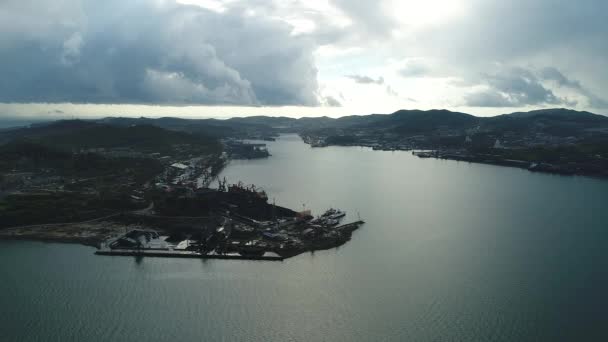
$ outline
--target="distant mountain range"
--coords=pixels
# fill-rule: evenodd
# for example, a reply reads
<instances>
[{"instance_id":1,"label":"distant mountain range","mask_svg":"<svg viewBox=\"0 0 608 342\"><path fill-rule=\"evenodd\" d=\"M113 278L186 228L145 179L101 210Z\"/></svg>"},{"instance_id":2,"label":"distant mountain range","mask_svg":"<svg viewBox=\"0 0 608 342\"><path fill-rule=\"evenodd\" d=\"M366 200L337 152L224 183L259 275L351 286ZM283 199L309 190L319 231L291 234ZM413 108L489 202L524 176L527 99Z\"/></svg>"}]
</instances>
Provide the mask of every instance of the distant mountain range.
<instances>
[{"instance_id":1,"label":"distant mountain range","mask_svg":"<svg viewBox=\"0 0 608 342\"><path fill-rule=\"evenodd\" d=\"M199 130L221 134L238 132L243 130L260 129L274 129L280 131L306 131L328 129L359 129L382 130L399 134L427 133L441 128L459 130L476 128L501 132L510 131L515 131L519 132L533 130L546 129L548 133L561 135L577 134L582 130L608 128L608 117L591 113L564 109L549 109L526 112L519 112L491 117L479 117L464 113L445 110L402 110L389 114L374 114L358 116L346 116L338 118L320 117L306 117L297 119L285 117L254 116L224 120L189 120L168 118L154 119L137 119L163 128L190 131ZM121 119L105 119L114 123Z\"/></svg>"},{"instance_id":2,"label":"distant mountain range","mask_svg":"<svg viewBox=\"0 0 608 342\"><path fill-rule=\"evenodd\" d=\"M161 158L173 157L185 159L203 155L218 154L226 147L219 142L224 138L272 140L273 136L283 133L298 133L310 147L321 147L333 145L370 147L375 150L432 150L420 156L530 168L535 171L608 177L608 117L591 113L562 109L547 109L488 117L479 117L464 113L445 110L401 110L391 114L376 114L335 118L324 117L296 119L292 118L259 116L227 119L135 118L111 117L93 120L63 120L34 124L24 127L0 130L0 178L3 170L52 168L69 172L91 172L96 169L124 169L121 159L147 159L139 164L139 171L152 170L160 164L149 161L154 156Z\"/></svg>"},{"instance_id":3,"label":"distant mountain range","mask_svg":"<svg viewBox=\"0 0 608 342\"><path fill-rule=\"evenodd\" d=\"M548 109L525 112L519 112L491 117L477 117L469 114L444 110L431 110L427 111L415 110L401 110L391 114L375 114L360 116L347 116L335 119L326 117L293 119L284 117L251 117L231 119L243 123L252 123L279 128L290 128L300 130L331 129L350 129L354 128L365 129L384 130L402 134L415 133L424 133L441 128L452 129L465 129L476 128L503 131L513 130L520 131L543 127L555 133L562 134L576 133L580 130L591 129L608 128L608 117L587 112L583 112L565 109Z\"/></svg>"},{"instance_id":4,"label":"distant mountain range","mask_svg":"<svg viewBox=\"0 0 608 342\"><path fill-rule=\"evenodd\" d=\"M472 130L492 132L498 134L512 133L527 134L538 132L559 136L579 135L590 132L608 132L608 117L586 112L557 108L524 112L519 112L491 117L479 117L464 113L445 110L402 110L389 114L375 114L335 118L323 117L310 117L298 118L259 116L233 118L225 120L213 119L185 119L169 117L154 119L142 117L138 118L111 117L95 120L65 120L48 123L37 123L28 128L6 129L0 131L0 143L19 137L39 138L84 130L84 133L79 133L77 140L82 141L89 139L106 139L107 145L114 141L121 141L134 134L165 137L167 132L155 131L151 126L171 131L187 132L191 135L211 137L241 136L262 136L285 132L342 131L363 131L384 132L399 135L428 134L441 130L463 131ZM71 138L67 137L59 140L66 144L72 143ZM170 141L180 141L179 136L171 136ZM145 126L150 128L134 129L137 126ZM157 139L156 143L161 143L164 139Z\"/></svg>"}]
</instances>

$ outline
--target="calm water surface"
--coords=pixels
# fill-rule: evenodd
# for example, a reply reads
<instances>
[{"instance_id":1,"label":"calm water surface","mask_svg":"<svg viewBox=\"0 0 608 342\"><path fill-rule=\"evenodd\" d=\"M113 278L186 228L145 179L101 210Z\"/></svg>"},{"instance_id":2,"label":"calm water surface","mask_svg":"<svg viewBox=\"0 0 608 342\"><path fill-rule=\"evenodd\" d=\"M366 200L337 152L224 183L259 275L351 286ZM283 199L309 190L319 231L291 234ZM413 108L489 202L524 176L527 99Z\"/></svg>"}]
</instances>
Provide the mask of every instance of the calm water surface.
<instances>
[{"instance_id":1,"label":"calm water surface","mask_svg":"<svg viewBox=\"0 0 608 342\"><path fill-rule=\"evenodd\" d=\"M356 147L332 147L313 150L291 134L269 144L273 156L266 160L233 162L224 173L230 182L242 181L262 186L277 203L294 208L306 207L318 213L331 206L347 210L352 221L359 214L367 222L346 245L334 250L306 254L278 263L244 261L148 259L94 256L92 247L30 242L0 242L0 341L463 341L608 341L608 182L596 179L535 174L519 169L418 158L406 152L382 152Z\"/></svg>"}]
</instances>

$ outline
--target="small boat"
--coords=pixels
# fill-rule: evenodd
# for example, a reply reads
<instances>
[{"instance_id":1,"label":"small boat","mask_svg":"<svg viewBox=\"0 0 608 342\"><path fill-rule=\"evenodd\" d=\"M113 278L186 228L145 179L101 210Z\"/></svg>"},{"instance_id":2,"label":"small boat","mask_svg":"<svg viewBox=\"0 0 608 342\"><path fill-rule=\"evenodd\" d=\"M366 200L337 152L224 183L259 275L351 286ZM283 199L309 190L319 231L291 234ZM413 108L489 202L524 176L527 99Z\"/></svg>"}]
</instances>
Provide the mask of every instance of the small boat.
<instances>
[{"instance_id":1,"label":"small boat","mask_svg":"<svg viewBox=\"0 0 608 342\"><path fill-rule=\"evenodd\" d=\"M345 212L337 210L334 214L333 214L328 217L331 219L339 219L343 218L346 214Z\"/></svg>"},{"instance_id":2,"label":"small boat","mask_svg":"<svg viewBox=\"0 0 608 342\"><path fill-rule=\"evenodd\" d=\"M329 217L336 214L337 213L341 211L331 208L329 209L322 215L320 216L323 217Z\"/></svg>"}]
</instances>

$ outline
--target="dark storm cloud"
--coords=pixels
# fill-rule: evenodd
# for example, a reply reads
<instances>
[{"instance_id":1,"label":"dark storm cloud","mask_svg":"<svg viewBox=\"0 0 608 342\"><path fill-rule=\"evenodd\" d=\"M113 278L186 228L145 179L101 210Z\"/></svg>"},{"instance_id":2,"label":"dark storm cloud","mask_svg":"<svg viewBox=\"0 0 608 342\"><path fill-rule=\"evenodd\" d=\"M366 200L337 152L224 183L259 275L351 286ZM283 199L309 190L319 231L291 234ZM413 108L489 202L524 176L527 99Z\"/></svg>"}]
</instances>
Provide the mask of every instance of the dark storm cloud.
<instances>
[{"instance_id":1,"label":"dark storm cloud","mask_svg":"<svg viewBox=\"0 0 608 342\"><path fill-rule=\"evenodd\" d=\"M354 75L350 75L344 76L351 79L360 84L375 84L380 85L384 84L384 78L382 77L377 78L379 79L374 79L368 76L363 75L359 75L353 74Z\"/></svg>"},{"instance_id":2,"label":"dark storm cloud","mask_svg":"<svg viewBox=\"0 0 608 342\"><path fill-rule=\"evenodd\" d=\"M238 8L219 13L193 6L179 5L172 1L114 0L104 1L82 0L38 1L6 0L0 6L0 68L0 102L55 102L207 104L266 105L317 105L317 72L313 59L314 44L307 39L292 36L290 26L284 22L263 17L247 15Z\"/></svg>"}]
</instances>

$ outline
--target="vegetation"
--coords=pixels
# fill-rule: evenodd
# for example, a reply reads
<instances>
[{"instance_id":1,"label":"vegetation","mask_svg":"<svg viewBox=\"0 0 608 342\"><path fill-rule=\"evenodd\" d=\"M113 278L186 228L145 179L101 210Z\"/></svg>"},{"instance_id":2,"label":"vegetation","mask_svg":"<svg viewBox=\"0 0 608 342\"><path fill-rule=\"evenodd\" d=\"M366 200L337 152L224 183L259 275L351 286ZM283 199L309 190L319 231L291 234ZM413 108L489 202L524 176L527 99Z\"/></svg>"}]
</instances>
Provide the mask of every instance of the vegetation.
<instances>
[{"instance_id":1,"label":"vegetation","mask_svg":"<svg viewBox=\"0 0 608 342\"><path fill-rule=\"evenodd\" d=\"M184 132L192 134L196 134L203 135L214 138L219 138L231 136L246 136L253 131L261 131L265 134L272 132L271 126L267 121L263 120L259 123L248 118L237 118L225 120L209 119L186 119L167 117L155 119L147 118L106 118L99 121L100 123L126 127L143 125L159 127L167 130Z\"/></svg>"},{"instance_id":2,"label":"vegetation","mask_svg":"<svg viewBox=\"0 0 608 342\"><path fill-rule=\"evenodd\" d=\"M90 177L115 176L119 173L122 177L132 175L135 182L145 182L162 171L162 167L157 160L145 158L107 158L98 154L92 153L74 154L36 142L28 141L19 141L0 146L0 172L8 172L15 170L22 172L37 172L43 170L48 174L66 177Z\"/></svg>"},{"instance_id":3,"label":"vegetation","mask_svg":"<svg viewBox=\"0 0 608 342\"><path fill-rule=\"evenodd\" d=\"M18 139L25 139L49 147L71 152L76 149L105 148L103 149L126 148L141 152L151 152L168 153L173 151L176 145L189 145L190 149L202 154L220 151L221 146L216 139L203 134L196 134L184 132L173 131L150 125L122 126L103 124L79 120L67 120L30 128L25 128L4 133L4 137L14 141Z\"/></svg>"},{"instance_id":4,"label":"vegetation","mask_svg":"<svg viewBox=\"0 0 608 342\"><path fill-rule=\"evenodd\" d=\"M21 194L10 195L4 198L0 203L0 216L3 218L0 221L0 228L37 224L55 223L78 222L98 218L116 213L133 206L129 201L122 198L117 194L111 197L104 197L97 195L67 192L55 193L50 193L42 192L37 194L19 195Z\"/></svg>"}]
</instances>

